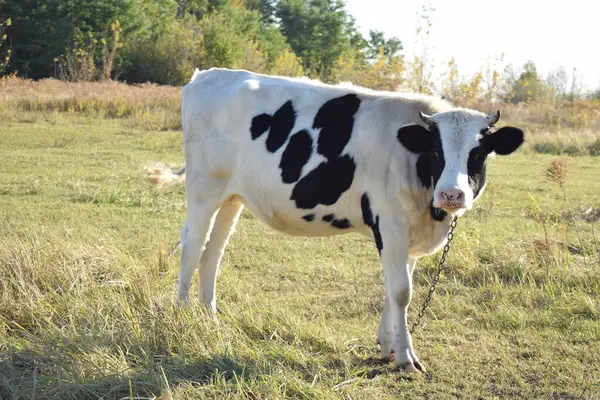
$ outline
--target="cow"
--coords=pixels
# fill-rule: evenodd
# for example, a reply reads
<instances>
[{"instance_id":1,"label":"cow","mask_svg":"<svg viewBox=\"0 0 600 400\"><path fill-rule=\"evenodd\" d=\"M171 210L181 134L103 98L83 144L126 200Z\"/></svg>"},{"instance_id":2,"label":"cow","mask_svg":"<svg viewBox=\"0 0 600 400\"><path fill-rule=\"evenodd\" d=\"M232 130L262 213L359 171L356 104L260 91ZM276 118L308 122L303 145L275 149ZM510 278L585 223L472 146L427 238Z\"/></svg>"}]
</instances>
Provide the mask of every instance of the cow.
<instances>
[{"instance_id":1,"label":"cow","mask_svg":"<svg viewBox=\"0 0 600 400\"><path fill-rule=\"evenodd\" d=\"M215 291L217 272L227 243L244 206L255 216L274 229L289 235L328 236L354 232L371 237L379 253L384 273L385 298L381 322L377 334L382 357L408 371L426 371L413 348L407 324L407 310L412 296L412 275L417 259L436 252L445 245L452 220L464 214L482 194L486 185L486 162L490 154L507 155L518 149L524 140L523 130L513 127L492 128L500 119L500 111L490 115L474 110L456 107L447 101L432 96L376 91L348 84L331 85L308 79L271 76L240 70L213 68L202 71L196 69L190 82L182 88L181 101L185 170L167 174L163 181L184 179L187 214L181 233L181 250L178 298L187 305L193 272L199 266L199 299L213 315L217 312Z\"/></svg>"}]
</instances>

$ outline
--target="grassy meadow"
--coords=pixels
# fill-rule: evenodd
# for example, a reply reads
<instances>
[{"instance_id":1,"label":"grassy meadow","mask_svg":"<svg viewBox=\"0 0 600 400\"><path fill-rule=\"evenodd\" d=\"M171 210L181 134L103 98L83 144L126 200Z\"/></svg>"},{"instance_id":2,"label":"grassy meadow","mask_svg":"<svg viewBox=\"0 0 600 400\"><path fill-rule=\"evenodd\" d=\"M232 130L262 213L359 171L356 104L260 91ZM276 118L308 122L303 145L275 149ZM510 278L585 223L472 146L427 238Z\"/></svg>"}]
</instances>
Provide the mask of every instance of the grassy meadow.
<instances>
[{"instance_id":1,"label":"grassy meadow","mask_svg":"<svg viewBox=\"0 0 600 400\"><path fill-rule=\"evenodd\" d=\"M489 185L475 208L460 219L448 266L422 324L413 336L415 348L429 371L425 374L407 374L377 360L376 331L383 306L383 278L375 246L366 238L352 234L330 238L288 237L269 229L245 211L224 257L217 287L219 323L211 321L197 304L185 310L175 306L179 254L169 259L169 253L177 242L185 211L183 185L157 189L146 180L145 168L159 161L178 168L183 162L177 88L150 86L132 87L115 83L68 84L50 80L37 83L11 79L0 82L0 399L354 399L430 398L435 399L600 399L600 106L593 104L502 106L503 122L525 127L528 142L516 155L491 159L488 169ZM436 256L420 260L415 273L415 294L408 318L412 321L434 275ZM549 165L559 162L547 177ZM483 104L483 112L497 106Z\"/></svg>"}]
</instances>

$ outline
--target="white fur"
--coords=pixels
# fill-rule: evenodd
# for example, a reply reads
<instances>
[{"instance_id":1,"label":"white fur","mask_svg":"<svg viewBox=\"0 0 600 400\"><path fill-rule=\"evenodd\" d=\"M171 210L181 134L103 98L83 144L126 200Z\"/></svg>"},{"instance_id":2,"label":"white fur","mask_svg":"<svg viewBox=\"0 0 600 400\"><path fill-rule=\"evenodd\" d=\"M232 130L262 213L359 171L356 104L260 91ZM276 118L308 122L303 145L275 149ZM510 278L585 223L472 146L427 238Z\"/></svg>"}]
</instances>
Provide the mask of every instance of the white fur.
<instances>
[{"instance_id":1,"label":"white fur","mask_svg":"<svg viewBox=\"0 0 600 400\"><path fill-rule=\"evenodd\" d=\"M272 77L241 70L210 69L205 71L195 71L191 81L182 90L182 113L186 177L187 218L181 232L182 251L179 284L179 298L187 303L192 275L199 262L200 299L214 314L216 310L215 283L218 266L229 237L244 205L257 217L270 226L289 235L323 236L354 232L372 236L372 230L363 223L361 196L368 192L373 214L380 217L380 230L383 241L382 260L385 277L386 298L379 335L383 356L389 357L393 348L397 363L411 370L419 366L406 325L406 313L412 291L412 272L417 258L437 251L444 245L451 218L439 223L432 221L429 209L434 189L423 189L415 168L418 156L406 150L396 139L396 130L405 125L420 122L418 111L434 114L447 111L434 117L440 128L447 165L439 184L470 190L466 181L466 156L475 143L484 114L466 110L455 111L448 102L428 96L375 91L347 84L335 86L303 78ZM318 205L314 210L298 210L290 197L294 184L282 184L279 164L285 145L273 154L265 150L266 134L253 141L249 130L253 117L262 113L272 113L288 100L292 100L297 117L293 133L308 128L316 145L318 131L312 130L312 122L318 110L327 100L355 92L361 100L351 139L342 152L354 158L356 169L352 186L331 206ZM352 229L340 230L320 221L321 216L330 213L352 220ZM313 155L301 173L303 177L323 160L323 156ZM315 213L319 221L307 222L302 217L308 213Z\"/></svg>"}]
</instances>

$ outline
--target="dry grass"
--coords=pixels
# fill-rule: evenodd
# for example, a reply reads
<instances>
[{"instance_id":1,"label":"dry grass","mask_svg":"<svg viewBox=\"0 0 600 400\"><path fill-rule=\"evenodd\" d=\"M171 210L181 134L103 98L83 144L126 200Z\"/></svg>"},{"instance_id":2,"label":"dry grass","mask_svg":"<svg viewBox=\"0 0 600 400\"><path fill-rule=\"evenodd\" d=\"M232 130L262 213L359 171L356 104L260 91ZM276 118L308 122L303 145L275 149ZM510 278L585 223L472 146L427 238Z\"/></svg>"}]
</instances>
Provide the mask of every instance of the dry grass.
<instances>
[{"instance_id":1,"label":"dry grass","mask_svg":"<svg viewBox=\"0 0 600 400\"><path fill-rule=\"evenodd\" d=\"M499 126L506 125L513 125L523 128L526 132L527 148L532 151L538 153L558 155L600 155L600 102L579 100L574 102L541 102L516 104L508 103L496 103L479 101L458 103L462 106L477 109L486 112L493 112L498 109L503 113Z\"/></svg>"},{"instance_id":2,"label":"dry grass","mask_svg":"<svg viewBox=\"0 0 600 400\"><path fill-rule=\"evenodd\" d=\"M180 87L146 84L134 86L112 81L68 83L52 79L34 81L12 77L0 80L0 120L8 121L31 122L41 119L51 123L56 113L71 113L94 119L126 119L131 127L154 131L159 130L176 130L181 128L180 115ZM560 155L600 155L600 101L552 102L524 103L518 105L507 103L494 103L479 101L466 102L462 101L458 105L490 112L501 109L503 115L500 124L510 124L525 128L527 135L526 148L532 152Z\"/></svg>"},{"instance_id":3,"label":"dry grass","mask_svg":"<svg viewBox=\"0 0 600 400\"><path fill-rule=\"evenodd\" d=\"M40 114L57 112L62 113L78 113L97 118L129 118L135 127L151 130L180 129L180 88L169 86L159 86L154 84L130 85L114 81L69 83L53 79L34 81L14 77L10 77L0 80L0 111L15 111Z\"/></svg>"},{"instance_id":4,"label":"dry grass","mask_svg":"<svg viewBox=\"0 0 600 400\"><path fill-rule=\"evenodd\" d=\"M600 131L600 101L593 101L578 100L573 102L566 101L556 102L552 101L546 102L518 103L520 104L487 102L488 101L460 102L461 106L469 107L484 110L494 110L500 108L502 112L502 120L514 123L518 121L527 123L539 128L545 127L545 130L558 131L570 129L581 131L582 134Z\"/></svg>"}]
</instances>

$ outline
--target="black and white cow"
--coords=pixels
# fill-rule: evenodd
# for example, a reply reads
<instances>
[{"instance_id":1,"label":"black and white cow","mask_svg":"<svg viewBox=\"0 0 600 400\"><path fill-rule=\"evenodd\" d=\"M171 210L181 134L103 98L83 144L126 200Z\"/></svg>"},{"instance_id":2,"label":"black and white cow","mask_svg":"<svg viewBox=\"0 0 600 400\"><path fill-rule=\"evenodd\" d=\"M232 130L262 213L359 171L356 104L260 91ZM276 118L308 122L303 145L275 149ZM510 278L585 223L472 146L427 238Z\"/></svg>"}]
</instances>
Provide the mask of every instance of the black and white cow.
<instances>
[{"instance_id":1,"label":"black and white cow","mask_svg":"<svg viewBox=\"0 0 600 400\"><path fill-rule=\"evenodd\" d=\"M413 269L418 258L438 251L445 243L452 217L462 215L483 192L486 181L486 159L491 152L507 156L523 143L523 131L507 126L492 133L490 129L500 118L499 112L490 116L474 110L456 108L442 100L431 97L374 91L349 85L328 85L306 79L272 77L239 70L211 69L201 72L197 70L182 92L182 116L184 141L187 217L181 232L182 251L178 293L181 300L187 302L193 272L199 264L199 297L214 313L216 309L215 289L218 266L231 233L244 206L265 223L282 232L293 235L322 236L356 232L372 236L380 254L384 271L386 296L378 336L383 358L394 358L398 365L408 370L424 370L413 348L407 325L407 308L411 299Z\"/></svg>"}]
</instances>

